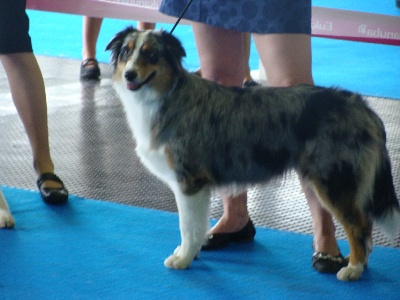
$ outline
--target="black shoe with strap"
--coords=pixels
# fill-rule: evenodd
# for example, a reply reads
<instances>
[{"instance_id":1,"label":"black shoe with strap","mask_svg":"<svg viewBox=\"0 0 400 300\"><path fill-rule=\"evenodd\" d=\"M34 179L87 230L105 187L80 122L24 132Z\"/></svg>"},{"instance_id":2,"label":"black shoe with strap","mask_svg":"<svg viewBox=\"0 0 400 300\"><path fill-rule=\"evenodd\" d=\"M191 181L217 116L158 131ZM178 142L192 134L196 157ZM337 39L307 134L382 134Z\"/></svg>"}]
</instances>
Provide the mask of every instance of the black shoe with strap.
<instances>
[{"instance_id":1,"label":"black shoe with strap","mask_svg":"<svg viewBox=\"0 0 400 300\"><path fill-rule=\"evenodd\" d=\"M80 78L83 79L87 79L98 80L101 74L97 59L91 58L89 58L82 61L80 69Z\"/></svg>"},{"instance_id":2,"label":"black shoe with strap","mask_svg":"<svg viewBox=\"0 0 400 300\"><path fill-rule=\"evenodd\" d=\"M68 196L69 194L62 181L58 176L52 173L43 173L38 177L37 181L37 185L40 192L42 198L45 203L53 205L58 205L65 204L68 200ZM43 183L47 180L56 182L61 184L62 186L59 188L53 188L43 187Z\"/></svg>"},{"instance_id":3,"label":"black shoe with strap","mask_svg":"<svg viewBox=\"0 0 400 300\"><path fill-rule=\"evenodd\" d=\"M312 267L317 271L321 273L337 273L339 270L348 265L348 260L340 253L336 256L335 256L325 253L315 251L312 257Z\"/></svg>"}]
</instances>

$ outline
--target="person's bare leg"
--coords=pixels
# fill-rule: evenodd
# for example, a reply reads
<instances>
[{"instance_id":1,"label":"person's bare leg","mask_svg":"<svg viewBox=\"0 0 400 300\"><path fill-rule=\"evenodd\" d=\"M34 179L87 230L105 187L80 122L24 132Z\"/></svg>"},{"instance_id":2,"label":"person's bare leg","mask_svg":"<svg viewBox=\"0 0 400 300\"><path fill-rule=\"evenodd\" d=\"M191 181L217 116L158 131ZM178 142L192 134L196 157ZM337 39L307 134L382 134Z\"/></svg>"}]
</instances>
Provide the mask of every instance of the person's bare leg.
<instances>
[{"instance_id":1,"label":"person's bare leg","mask_svg":"<svg viewBox=\"0 0 400 300\"><path fill-rule=\"evenodd\" d=\"M137 29L140 30L154 30L154 29L156 25L155 23L151 23L147 22L138 21L137 25Z\"/></svg>"},{"instance_id":2,"label":"person's bare leg","mask_svg":"<svg viewBox=\"0 0 400 300\"><path fill-rule=\"evenodd\" d=\"M224 196L222 197L223 207L223 214L216 224L211 228L210 233L214 234L217 233L229 233L236 232L244 228L250 219L247 207L247 193L243 193L239 195L234 197L228 197Z\"/></svg>"},{"instance_id":3,"label":"person's bare leg","mask_svg":"<svg viewBox=\"0 0 400 300\"><path fill-rule=\"evenodd\" d=\"M45 89L42 74L33 53L14 53L16 54L0 55L1 61L7 74L14 103L27 133L33 154L33 165L37 175L49 172L54 174L54 166L50 154L48 134L47 111L47 107ZM62 187L59 183L47 180L43 183L43 187L56 188Z\"/></svg>"},{"instance_id":4,"label":"person's bare leg","mask_svg":"<svg viewBox=\"0 0 400 300\"><path fill-rule=\"evenodd\" d=\"M275 34L265 35L253 34L254 40L267 75L267 81L269 86L290 86L298 84L314 84L312 76L311 65L311 45L310 36L302 34ZM316 251L326 253L333 255L338 255L339 253L337 242L335 236L335 227L331 216L321 205L315 193L311 190L302 182L303 189L305 193L310 209L313 221L314 237L314 247Z\"/></svg>"},{"instance_id":5,"label":"person's bare leg","mask_svg":"<svg viewBox=\"0 0 400 300\"><path fill-rule=\"evenodd\" d=\"M203 78L214 81L223 85L232 86L241 86L244 75L243 51L242 38L242 34L236 31L209 26L199 23L192 23L193 30L200 61L201 70ZM215 42L217 39L218 43Z\"/></svg>"},{"instance_id":6,"label":"person's bare leg","mask_svg":"<svg viewBox=\"0 0 400 300\"><path fill-rule=\"evenodd\" d=\"M253 34L253 38L255 43L261 60L266 72L268 84L270 86L290 86L303 83L304 84L313 84L313 81L311 67L311 47L310 36L303 34Z\"/></svg>"},{"instance_id":7,"label":"person's bare leg","mask_svg":"<svg viewBox=\"0 0 400 300\"><path fill-rule=\"evenodd\" d=\"M82 36L82 41L83 45L82 50L82 59L83 61L90 58L96 59L96 45L100 31L103 20L102 18L98 18L85 16L83 17Z\"/></svg>"},{"instance_id":8,"label":"person's bare leg","mask_svg":"<svg viewBox=\"0 0 400 300\"><path fill-rule=\"evenodd\" d=\"M302 183L303 191L306 196L313 221L313 232L314 236L313 247L318 252L327 253L337 257L340 253L335 236L335 226L332 217L329 212L324 209L319 202L317 196L313 190L309 187Z\"/></svg>"},{"instance_id":9,"label":"person's bare leg","mask_svg":"<svg viewBox=\"0 0 400 300\"><path fill-rule=\"evenodd\" d=\"M251 34L249 33L243 33L243 45L244 65L244 74L243 83L248 82L254 82L254 80L251 75L251 72L249 64L250 52L251 38ZM198 75L202 76L201 72L201 68L200 68L194 72Z\"/></svg>"},{"instance_id":10,"label":"person's bare leg","mask_svg":"<svg viewBox=\"0 0 400 300\"><path fill-rule=\"evenodd\" d=\"M251 72L249 64L250 53L251 41L251 34L249 33L243 33L243 42L244 58L245 66L244 64L245 72L243 82L249 82L254 81L254 80L251 75Z\"/></svg>"},{"instance_id":11,"label":"person's bare leg","mask_svg":"<svg viewBox=\"0 0 400 300\"><path fill-rule=\"evenodd\" d=\"M236 31L213 27L198 23L193 23L193 30L199 55L201 70L201 74L203 78L214 81L220 84L230 86L241 86L244 78L244 62L243 39L242 34ZM211 233L223 233L234 232L243 228L249 220L247 205L247 195L244 193L234 197L229 197L223 196L222 198L224 209L223 215L215 226L211 229Z\"/></svg>"}]
</instances>

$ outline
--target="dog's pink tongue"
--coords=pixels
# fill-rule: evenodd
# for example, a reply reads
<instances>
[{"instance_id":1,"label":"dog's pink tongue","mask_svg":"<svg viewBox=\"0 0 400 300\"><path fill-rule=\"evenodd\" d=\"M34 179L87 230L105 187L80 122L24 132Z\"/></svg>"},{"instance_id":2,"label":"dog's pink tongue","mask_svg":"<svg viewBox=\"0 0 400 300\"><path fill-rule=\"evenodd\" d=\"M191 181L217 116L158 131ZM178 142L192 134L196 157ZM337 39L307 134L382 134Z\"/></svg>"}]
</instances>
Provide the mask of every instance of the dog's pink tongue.
<instances>
[{"instance_id":1,"label":"dog's pink tongue","mask_svg":"<svg viewBox=\"0 0 400 300\"><path fill-rule=\"evenodd\" d=\"M139 84L131 82L128 82L127 84L127 88L130 90L136 90L139 86Z\"/></svg>"}]
</instances>

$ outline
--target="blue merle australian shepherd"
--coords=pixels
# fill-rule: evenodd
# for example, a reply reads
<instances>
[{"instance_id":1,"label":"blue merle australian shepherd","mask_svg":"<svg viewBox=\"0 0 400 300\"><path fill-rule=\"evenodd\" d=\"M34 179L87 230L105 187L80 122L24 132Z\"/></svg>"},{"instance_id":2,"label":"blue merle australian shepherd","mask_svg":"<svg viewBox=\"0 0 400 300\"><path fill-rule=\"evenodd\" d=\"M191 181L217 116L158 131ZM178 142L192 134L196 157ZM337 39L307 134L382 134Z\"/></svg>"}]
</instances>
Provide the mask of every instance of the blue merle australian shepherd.
<instances>
[{"instance_id":1,"label":"blue merle australian shepherd","mask_svg":"<svg viewBox=\"0 0 400 300\"><path fill-rule=\"evenodd\" d=\"M285 88L272 88L264 87L248 89L225 87L203 79L184 70L181 64L185 52L180 42L170 34L163 31L139 31L130 27L117 34L106 48L112 51L113 77L114 85L122 101L137 144L136 151L143 164L170 187L175 196L180 217L181 244L165 261L165 266L177 269L188 268L193 260L198 255L206 236L209 224L208 218L211 189L236 191L240 188L266 183L273 178L294 169L302 180L314 190L322 204L344 227L350 246L349 264L338 272L337 277L341 280L357 280L361 276L372 248L371 230L373 220L381 225L382 229L392 237L396 235L400 226L400 211L394 188L383 123L359 95L343 90L304 85Z\"/></svg>"}]
</instances>

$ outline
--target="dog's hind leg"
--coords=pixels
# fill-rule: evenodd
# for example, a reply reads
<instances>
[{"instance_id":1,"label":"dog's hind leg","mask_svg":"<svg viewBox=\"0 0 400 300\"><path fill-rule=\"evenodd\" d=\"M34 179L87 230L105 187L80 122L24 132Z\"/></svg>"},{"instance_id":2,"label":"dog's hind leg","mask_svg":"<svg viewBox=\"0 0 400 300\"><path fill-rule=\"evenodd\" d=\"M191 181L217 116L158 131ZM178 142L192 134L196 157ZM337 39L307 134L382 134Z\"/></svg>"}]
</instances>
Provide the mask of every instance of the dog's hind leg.
<instances>
[{"instance_id":1,"label":"dog's hind leg","mask_svg":"<svg viewBox=\"0 0 400 300\"><path fill-rule=\"evenodd\" d=\"M13 218L11 214L4 196L1 190L0 191L0 228L9 228L13 227L15 223Z\"/></svg>"},{"instance_id":2,"label":"dog's hind leg","mask_svg":"<svg viewBox=\"0 0 400 300\"><path fill-rule=\"evenodd\" d=\"M349 262L348 266L341 269L337 274L337 279L345 281L354 280L358 280L361 276L364 270L364 266L366 266L368 262L368 257L372 250L372 224L369 219L358 211L355 210L343 218L352 218L352 221L344 220L340 221L347 235L350 249ZM336 216L338 220L342 217Z\"/></svg>"},{"instance_id":3,"label":"dog's hind leg","mask_svg":"<svg viewBox=\"0 0 400 300\"><path fill-rule=\"evenodd\" d=\"M357 205L356 196L354 191L336 191L334 199L326 186L319 183L320 184L315 184L315 188L321 202L328 210L342 225L347 235L350 249L349 262L348 266L341 269L337 274L337 278L344 281L357 280L361 277L368 259L368 255L372 250L372 223L368 217Z\"/></svg>"},{"instance_id":4,"label":"dog's hind leg","mask_svg":"<svg viewBox=\"0 0 400 300\"><path fill-rule=\"evenodd\" d=\"M180 269L188 268L195 257L197 257L205 240L207 232L209 228L209 219L208 219L210 200L210 188L205 187L196 193L191 195L184 194L177 186L176 188L172 188L174 192L178 209L180 230L181 234L181 245L177 247L173 254L164 261L164 265L169 268Z\"/></svg>"}]
</instances>

